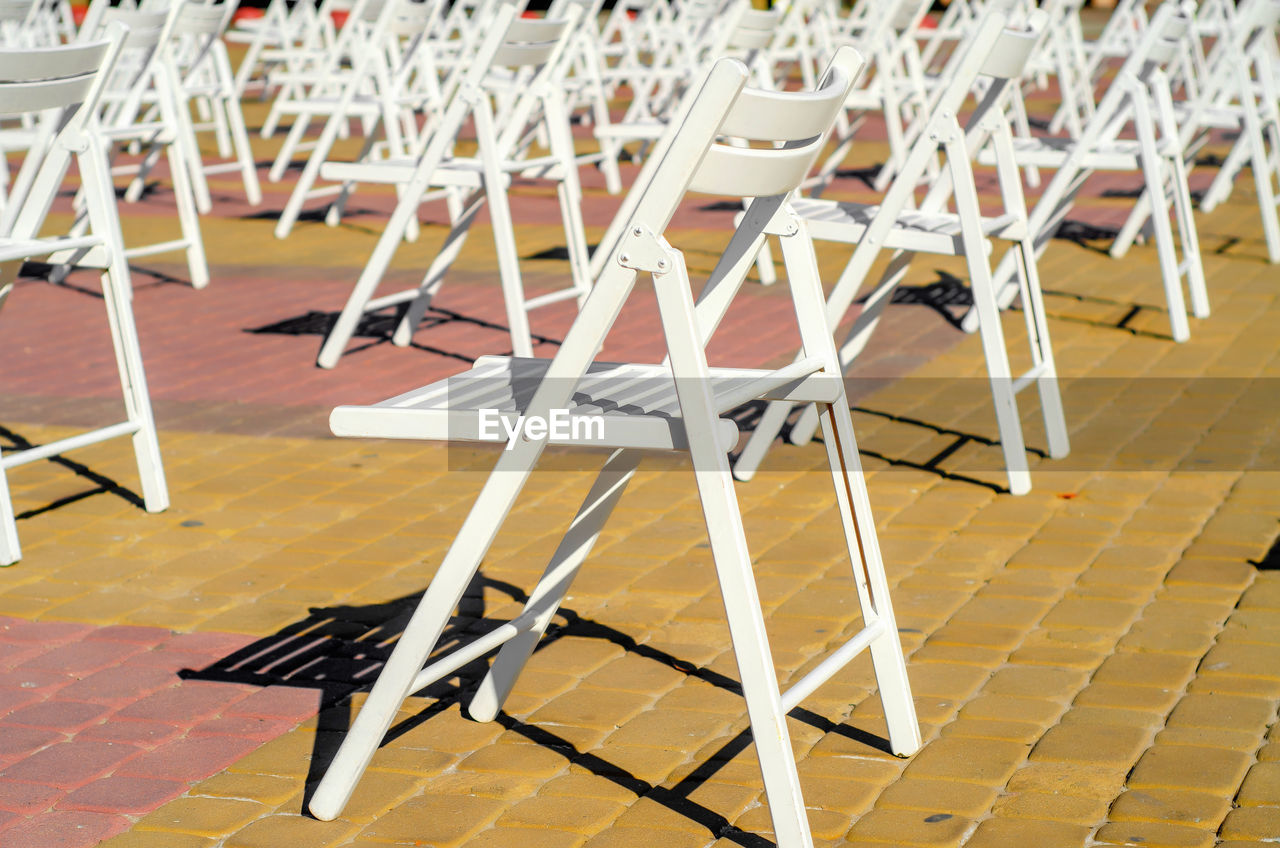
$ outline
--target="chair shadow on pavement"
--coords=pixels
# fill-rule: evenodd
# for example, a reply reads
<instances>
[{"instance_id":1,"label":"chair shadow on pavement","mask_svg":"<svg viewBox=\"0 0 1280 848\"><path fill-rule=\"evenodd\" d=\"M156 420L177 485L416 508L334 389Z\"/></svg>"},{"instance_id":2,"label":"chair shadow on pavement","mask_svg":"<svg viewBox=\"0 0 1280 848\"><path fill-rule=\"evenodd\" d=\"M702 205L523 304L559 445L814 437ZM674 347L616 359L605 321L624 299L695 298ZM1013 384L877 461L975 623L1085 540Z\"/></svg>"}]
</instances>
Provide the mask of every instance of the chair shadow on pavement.
<instances>
[{"instance_id":1,"label":"chair shadow on pavement","mask_svg":"<svg viewBox=\"0 0 1280 848\"><path fill-rule=\"evenodd\" d=\"M309 335L327 338L341 313L311 310L303 314L257 327L244 328L244 332L254 334L302 336ZM344 357L376 347L389 344L407 306L402 305L392 310L362 315L352 337L368 341L345 350ZM509 340L510 329L505 325L431 305L417 326L416 332L452 324L460 324L501 334ZM459 351L454 351L423 344L415 340L410 342L410 347L420 351L473 364L476 358ZM531 333L535 345L543 344L560 345L559 340ZM511 355L511 350L507 349L487 351L496 355Z\"/></svg>"},{"instance_id":2,"label":"chair shadow on pavement","mask_svg":"<svg viewBox=\"0 0 1280 848\"><path fill-rule=\"evenodd\" d=\"M857 454L887 463L891 468L924 471L944 479L987 488L998 494L1009 494L1008 486L943 468L943 462L970 445L989 447L1000 445L998 440L949 428L922 420L856 404L850 407L853 413L882 418L900 425L924 429L937 435L952 438L951 442L925 460L914 460L877 451L873 445L875 441L859 440ZM762 401L753 401L728 414L742 432L754 431L767 405ZM792 414L775 441L774 448L781 450L796 450L788 442L791 431L799 412L798 408ZM877 387L892 382L892 377L880 381L862 378L856 381L860 394L868 394ZM1044 458L1048 452L1028 446L1028 452ZM732 463L737 461L736 452L731 458ZM821 440L821 432L815 438Z\"/></svg>"},{"instance_id":3,"label":"chair shadow on pavement","mask_svg":"<svg viewBox=\"0 0 1280 848\"><path fill-rule=\"evenodd\" d=\"M60 455L55 455L46 460L70 471L76 476L93 485L84 490L58 498L46 504L14 514L16 520L30 519L100 494L108 493L117 496L140 509L144 509L144 502L139 494L84 464ZM16 432L0 425L0 455L16 451L23 451L39 446Z\"/></svg>"},{"instance_id":4,"label":"chair shadow on pavement","mask_svg":"<svg viewBox=\"0 0 1280 848\"><path fill-rule=\"evenodd\" d=\"M275 684L316 689L321 693L318 723L302 804L303 812L353 718L350 696L369 689L422 596L418 593L380 604L312 608L306 618L232 653L202 669L185 669L178 674L184 679L266 686ZM773 842L733 826L725 816L689 798L691 793L751 744L750 729L744 729L671 787L653 784L608 761L607 742L596 751L581 751L570 741L548 729L500 712L495 720L500 726L564 757L566 761L659 804L707 828L710 833L747 848L768 848ZM738 681L648 645L637 643L633 637L562 607L538 647L538 651L564 636L607 640L630 652L727 691L742 693ZM434 658L505 622L486 616L484 597L486 588L523 604L528 595L514 585L477 574L442 635ZM487 670L490 653L416 694L433 700L425 709L393 726L382 742L384 746L456 705L464 704ZM887 739L835 721L798 706L789 715L826 733L836 733L891 757Z\"/></svg>"}]
</instances>

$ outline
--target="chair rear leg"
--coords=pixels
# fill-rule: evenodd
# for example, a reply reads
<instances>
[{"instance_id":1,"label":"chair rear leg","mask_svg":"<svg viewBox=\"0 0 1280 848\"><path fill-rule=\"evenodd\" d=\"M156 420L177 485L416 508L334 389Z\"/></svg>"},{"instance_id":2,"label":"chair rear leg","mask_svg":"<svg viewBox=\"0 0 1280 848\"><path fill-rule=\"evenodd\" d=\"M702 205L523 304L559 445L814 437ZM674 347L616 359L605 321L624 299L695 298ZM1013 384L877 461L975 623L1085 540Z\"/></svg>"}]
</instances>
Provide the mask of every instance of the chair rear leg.
<instances>
[{"instance_id":1,"label":"chair rear leg","mask_svg":"<svg viewBox=\"0 0 1280 848\"><path fill-rule=\"evenodd\" d=\"M199 217L186 163L180 149L171 143L167 148L167 157L171 171L171 176L180 225L186 245L185 251L193 288L202 289L208 285L210 277L199 221Z\"/></svg>"},{"instance_id":2,"label":"chair rear leg","mask_svg":"<svg viewBox=\"0 0 1280 848\"><path fill-rule=\"evenodd\" d=\"M864 622L884 621L884 630L868 645L889 734L891 750L896 756L906 757L916 753L922 742L903 652L892 607L869 498L857 453L856 442L847 397L838 404L822 404L821 422L840 514Z\"/></svg>"},{"instance_id":3,"label":"chair rear leg","mask_svg":"<svg viewBox=\"0 0 1280 848\"><path fill-rule=\"evenodd\" d=\"M477 215L486 198L484 189L476 190L465 202L456 205L456 200L452 194L448 199L451 216L458 209L452 228L424 277L416 297L411 301L393 335L393 344L403 347L409 345L420 322L443 283L445 275L459 254Z\"/></svg>"},{"instance_id":4,"label":"chair rear leg","mask_svg":"<svg viewBox=\"0 0 1280 848\"><path fill-rule=\"evenodd\" d=\"M78 158L83 182L85 186L86 215L95 234L102 238L110 254L109 264L102 277L104 299L128 420L139 426L132 439L145 506L147 512L161 512L169 507L169 497L132 306L131 289L128 265L124 258L123 240L114 203L113 186L103 160L91 152Z\"/></svg>"},{"instance_id":5,"label":"chair rear leg","mask_svg":"<svg viewBox=\"0 0 1280 848\"><path fill-rule=\"evenodd\" d=\"M496 717L521 672L560 606L572 582L634 474L642 455L636 451L616 451L606 462L525 606L521 617L533 615L535 624L502 647L468 707L468 714L477 721L489 721Z\"/></svg>"},{"instance_id":6,"label":"chair rear leg","mask_svg":"<svg viewBox=\"0 0 1280 848\"><path fill-rule=\"evenodd\" d=\"M1068 455L1070 447L1055 360L1050 339L1032 240L1028 238L1011 246L1010 251L1017 251L1022 289L1021 293L1031 343L1034 362L1042 367L1042 374L1036 380L1046 431L1046 436L1050 458L1057 459Z\"/></svg>"}]
</instances>

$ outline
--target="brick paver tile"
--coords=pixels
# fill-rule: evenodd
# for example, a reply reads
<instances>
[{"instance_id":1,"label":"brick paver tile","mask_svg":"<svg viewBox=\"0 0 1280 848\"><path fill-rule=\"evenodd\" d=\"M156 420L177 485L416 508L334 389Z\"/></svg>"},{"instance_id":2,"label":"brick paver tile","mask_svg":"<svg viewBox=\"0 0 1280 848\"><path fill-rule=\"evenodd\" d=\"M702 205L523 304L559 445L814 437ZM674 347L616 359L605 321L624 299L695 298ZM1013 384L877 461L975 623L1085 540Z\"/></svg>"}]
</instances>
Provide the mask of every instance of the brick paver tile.
<instances>
[{"instance_id":1,"label":"brick paver tile","mask_svg":"<svg viewBox=\"0 0 1280 848\"><path fill-rule=\"evenodd\" d=\"M927 814L920 810L876 809L863 816L855 823L847 838L855 842L862 840L900 845L927 846L951 846L960 844L972 823L969 819L945 813Z\"/></svg>"},{"instance_id":2,"label":"brick paver tile","mask_svg":"<svg viewBox=\"0 0 1280 848\"><path fill-rule=\"evenodd\" d=\"M1252 839L1269 842L1274 841L1280 830L1280 806L1268 806L1266 807L1242 807L1229 813L1219 832L1219 836L1224 839Z\"/></svg>"},{"instance_id":3,"label":"brick paver tile","mask_svg":"<svg viewBox=\"0 0 1280 848\"><path fill-rule=\"evenodd\" d=\"M21 727L46 730L61 733L73 733L101 721L108 713L110 709L102 705L83 702L62 700L60 696L16 710L5 718L5 722Z\"/></svg>"},{"instance_id":4,"label":"brick paver tile","mask_svg":"<svg viewBox=\"0 0 1280 848\"><path fill-rule=\"evenodd\" d=\"M74 744L63 742L41 750L0 772L0 779L39 783L66 789L75 788L112 771L139 753L141 749L128 745L110 742L86 741Z\"/></svg>"},{"instance_id":5,"label":"brick paver tile","mask_svg":"<svg viewBox=\"0 0 1280 848\"><path fill-rule=\"evenodd\" d=\"M1045 848L1070 848L1084 844L1090 830L1089 826L1068 824L1060 821L1038 821L1030 819L992 818L980 823L965 845L975 848L1001 848L1013 845L1033 845Z\"/></svg>"},{"instance_id":6,"label":"brick paver tile","mask_svg":"<svg viewBox=\"0 0 1280 848\"><path fill-rule=\"evenodd\" d=\"M1128 781L1130 788L1173 788L1232 794L1239 785L1249 767L1251 758L1248 754L1238 751L1188 746L1166 746L1156 745L1146 752L1135 768Z\"/></svg>"},{"instance_id":7,"label":"brick paver tile","mask_svg":"<svg viewBox=\"0 0 1280 848\"><path fill-rule=\"evenodd\" d=\"M159 749L141 754L122 766L117 774L185 781L192 781L224 768L258 747L258 740L224 736L184 737L169 743Z\"/></svg>"},{"instance_id":8,"label":"brick paver tile","mask_svg":"<svg viewBox=\"0 0 1280 848\"><path fill-rule=\"evenodd\" d=\"M148 812L185 791L187 787L186 782L114 775L93 782L74 790L57 803L60 809L91 811L95 812L140 814Z\"/></svg>"},{"instance_id":9,"label":"brick paver tile","mask_svg":"<svg viewBox=\"0 0 1280 848\"><path fill-rule=\"evenodd\" d=\"M1158 846L1158 848L1207 848L1214 845L1215 840L1212 831L1193 827L1187 827L1161 822L1124 822L1107 824L1100 828L1095 837L1096 842L1106 845L1129 845Z\"/></svg>"},{"instance_id":10,"label":"brick paver tile","mask_svg":"<svg viewBox=\"0 0 1280 848\"><path fill-rule=\"evenodd\" d=\"M1033 760L1046 761L1092 763L1109 766L1126 767L1133 763L1149 742L1152 733L1145 727L1135 727L1117 724L1063 724L1050 729L1036 745L1031 754Z\"/></svg>"},{"instance_id":11,"label":"brick paver tile","mask_svg":"<svg viewBox=\"0 0 1280 848\"><path fill-rule=\"evenodd\" d=\"M0 780L0 809L29 815L49 809L55 801L64 795L62 790L44 784L28 783L11 780Z\"/></svg>"},{"instance_id":12,"label":"brick paver tile","mask_svg":"<svg viewBox=\"0 0 1280 848\"><path fill-rule=\"evenodd\" d=\"M129 820L123 816L84 811L56 811L40 817L13 825L3 832L3 840L7 848L90 848L129 826Z\"/></svg>"},{"instance_id":13,"label":"brick paver tile","mask_svg":"<svg viewBox=\"0 0 1280 848\"><path fill-rule=\"evenodd\" d=\"M363 830L363 837L377 841L410 841L419 840L431 845L449 846L463 844L470 836L483 829L503 812L508 805L498 800L451 795L447 796L424 796L407 801Z\"/></svg>"},{"instance_id":14,"label":"brick paver tile","mask_svg":"<svg viewBox=\"0 0 1280 848\"><path fill-rule=\"evenodd\" d=\"M1250 768L1236 798L1236 803L1240 806L1280 806L1280 762L1259 762Z\"/></svg>"},{"instance_id":15,"label":"brick paver tile","mask_svg":"<svg viewBox=\"0 0 1280 848\"><path fill-rule=\"evenodd\" d=\"M1160 821L1183 825L1215 829L1231 807L1230 799L1211 793L1184 790L1151 788L1140 790L1136 789L1125 792L1118 797L1110 810L1109 818L1114 821Z\"/></svg>"}]
</instances>

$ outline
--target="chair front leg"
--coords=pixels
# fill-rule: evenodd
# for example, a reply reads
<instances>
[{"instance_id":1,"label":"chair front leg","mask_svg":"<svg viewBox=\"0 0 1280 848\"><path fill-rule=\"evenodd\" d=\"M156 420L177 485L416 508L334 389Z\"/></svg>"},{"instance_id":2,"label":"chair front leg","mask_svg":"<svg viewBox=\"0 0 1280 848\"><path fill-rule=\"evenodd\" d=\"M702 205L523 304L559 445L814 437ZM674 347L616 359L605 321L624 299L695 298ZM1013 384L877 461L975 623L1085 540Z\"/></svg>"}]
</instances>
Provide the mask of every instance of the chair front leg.
<instances>
[{"instance_id":1,"label":"chair front leg","mask_svg":"<svg viewBox=\"0 0 1280 848\"><path fill-rule=\"evenodd\" d=\"M495 718L540 639L553 619L573 581L633 476L642 456L639 451L615 451L609 458L587 495L524 608L521 617L533 617L534 624L502 647L468 707L469 716L478 721L489 721Z\"/></svg>"}]
</instances>

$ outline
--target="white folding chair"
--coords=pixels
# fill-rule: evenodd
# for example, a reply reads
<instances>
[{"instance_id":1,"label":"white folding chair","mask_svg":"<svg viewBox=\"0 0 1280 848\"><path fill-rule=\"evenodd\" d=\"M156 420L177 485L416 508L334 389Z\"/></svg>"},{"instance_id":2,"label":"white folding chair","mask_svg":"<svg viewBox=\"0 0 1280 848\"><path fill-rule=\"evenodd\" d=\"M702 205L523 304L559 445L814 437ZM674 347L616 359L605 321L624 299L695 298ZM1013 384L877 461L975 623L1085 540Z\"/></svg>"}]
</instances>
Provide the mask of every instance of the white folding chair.
<instances>
[{"instance_id":1,"label":"white folding chair","mask_svg":"<svg viewBox=\"0 0 1280 848\"><path fill-rule=\"evenodd\" d=\"M390 157L404 157L417 135L416 113L425 111L428 124L438 117L440 95L436 69L430 48L431 25L440 4L431 0L357 0L343 29L343 39L331 51L328 64L316 71L317 81L293 97L282 92L273 103L272 113L293 116L293 122L267 177L273 182L280 182L298 151L321 151L312 172L305 175L290 200L299 207L316 176L314 168L325 159L334 141L348 133L349 122L358 118L368 139L379 125L385 134ZM327 122L319 140L304 143L305 134L316 118ZM276 235L287 234L291 220Z\"/></svg>"},{"instance_id":2,"label":"white folding chair","mask_svg":"<svg viewBox=\"0 0 1280 848\"><path fill-rule=\"evenodd\" d=\"M1229 197L1236 177L1247 163L1252 174L1270 262L1280 262L1280 217L1277 213L1277 180L1280 176L1280 88L1274 72L1277 24L1280 20L1280 3L1275 0L1244 0L1237 11L1220 12L1207 23L1218 23L1229 15L1231 24L1216 30L1216 41L1206 63L1206 84L1186 100L1176 102L1187 171L1195 166L1195 156L1215 129L1237 132L1237 137L1199 205L1202 212L1210 212ZM1145 190L1110 250L1113 256L1122 256L1150 217L1150 196ZM1207 9L1219 8L1217 3Z\"/></svg>"},{"instance_id":3,"label":"white folding chair","mask_svg":"<svg viewBox=\"0 0 1280 848\"><path fill-rule=\"evenodd\" d=\"M418 53L428 51L428 27L439 5L436 1L390 0L379 9L363 6L364 13L377 13L369 43L385 47L389 40L407 39L394 58L386 49L362 50L339 92L327 104L320 94L305 100L306 112L298 115L271 171L282 176L310 121L327 109L329 114L274 229L277 239L289 235L307 201L320 197L342 195L331 207L326 222L333 226L339 222L349 185L314 187L335 143L352 120L362 121L366 141L356 161L404 160L417 145L417 118L424 111L427 128L438 122L444 105L434 66L429 60L425 65L418 60ZM415 85L415 77L420 74L428 78Z\"/></svg>"},{"instance_id":4,"label":"white folding chair","mask_svg":"<svg viewBox=\"0 0 1280 848\"><path fill-rule=\"evenodd\" d=\"M848 42L868 56L869 74L851 94L835 133L835 146L806 185L818 195L831 183L855 143L856 133L869 113L882 114L890 153L874 178L873 185L879 192L885 190L904 162L914 138L910 130L912 123L922 123L927 116L928 92L918 51L916 28L931 4L931 0L863 0L864 3L877 3L877 9L867 22L867 29Z\"/></svg>"},{"instance_id":5,"label":"white folding chair","mask_svg":"<svg viewBox=\"0 0 1280 848\"><path fill-rule=\"evenodd\" d=\"M1158 9L1146 31L1107 90L1078 139L1055 137L1015 139L1014 151L1018 164L1057 170L1029 216L1038 255L1042 253L1072 207L1077 193L1094 170L1141 171L1155 211L1151 220L1173 337L1178 342L1190 337L1183 282L1185 278L1193 315L1204 319L1210 312L1178 127L1165 68L1181 55L1194 15L1194 4L1167 0ZM1013 257L1006 255L994 274L1001 309L1007 307L1018 295ZM966 330L975 330L980 319L972 309L963 322ZM1135 138L1120 137L1131 124Z\"/></svg>"},{"instance_id":6,"label":"white folding chair","mask_svg":"<svg viewBox=\"0 0 1280 848\"><path fill-rule=\"evenodd\" d=\"M131 435L146 509L153 513L166 509L169 501L131 305L131 286L108 165L94 115L105 81L119 54L123 31L116 26L107 31L109 40L27 50L0 50L0 113L43 112L36 143L17 176L11 202L0 221L0 307L9 295L24 260L71 248L85 253L84 264L105 269L101 282L126 410L125 421L52 442L8 453L0 458L0 564L9 565L21 557L14 512L5 479L5 471L111 438ZM77 236L40 237L40 230L73 157L77 163L88 222L88 232Z\"/></svg>"},{"instance_id":7,"label":"white folding chair","mask_svg":"<svg viewBox=\"0 0 1280 848\"><path fill-rule=\"evenodd\" d=\"M393 337L394 344L407 346L463 244L481 206L488 204L513 349L517 355L533 355L528 312L542 306L569 299L581 301L589 289L588 254L581 214L581 187L562 93L554 81L580 9L570 6L563 21L517 19L515 7L507 3L498 9L487 34L465 67L465 74L417 160L327 164L320 168L321 177L332 180L391 183L399 187L400 200L321 351L317 362L325 368L335 367L363 314L408 302ZM573 283L569 287L530 298L525 298L507 189L513 174L539 176L556 181ZM452 228L419 287L374 299L373 295L430 188L463 188L468 194L459 204L455 195L448 195ZM489 75L499 69L523 79L518 98L498 115L487 86ZM477 142L476 157L451 156L456 138L468 117L473 118ZM523 155L532 125L542 123L551 148L548 156L535 158ZM511 91L508 75L500 83L501 91Z\"/></svg>"},{"instance_id":8,"label":"white folding chair","mask_svg":"<svg viewBox=\"0 0 1280 848\"><path fill-rule=\"evenodd\" d=\"M268 78L270 69L281 61L280 52L294 47L305 40L318 18L315 0L298 0L290 6L289 0L270 0L261 18L248 18L238 22L224 34L227 44L245 44L245 52L235 73L234 83L237 99L245 97L251 87L258 87L264 100L269 94Z\"/></svg>"},{"instance_id":9,"label":"white folding chair","mask_svg":"<svg viewBox=\"0 0 1280 848\"><path fill-rule=\"evenodd\" d=\"M207 287L210 277L199 221L196 183L192 176L199 167L199 153L189 114L180 107L179 82L172 63L166 60L165 49L180 15L185 14L185 0L173 0L168 10L154 11L109 6L109 0L93 0L79 35L83 39L100 37L105 27L117 22L128 28L120 59L105 88L100 106L101 133L118 152L135 145L144 155L141 165L124 165L113 168L111 173L134 176L163 153L168 163L181 237L153 244L128 246L125 253L128 259L180 251L184 254L193 288ZM142 184L134 179L125 194L125 201L135 202L142 194ZM61 253L52 260L63 267L55 271L56 280L76 258ZM72 232L78 233L88 224L82 213Z\"/></svg>"},{"instance_id":10,"label":"white folding chair","mask_svg":"<svg viewBox=\"0 0 1280 848\"><path fill-rule=\"evenodd\" d=\"M611 257L554 360L485 357L471 372L374 406L337 408L330 421L337 435L495 441L488 417L547 419L561 409L574 421L602 423L577 441L558 432L515 441L500 457L309 804L321 820L338 817L406 697L503 645L467 711L478 720L494 719L646 450L686 450L690 453L777 841L781 848L809 848L812 840L786 721L787 713L865 648L869 649L894 753L905 757L919 748L920 736L833 340L826 326L815 255L803 222L785 202L811 166L862 62L855 50L838 53L816 92L789 94L743 88L750 72L734 59L716 64L639 176L623 208L617 241L602 246ZM745 400L762 396L820 401L835 495L862 613L862 629L783 693L778 684L727 457L738 433L732 421L720 417ZM446 624L548 443L615 447L520 616L424 668ZM709 367L704 350L766 231L780 235L805 358L778 371ZM758 198L694 305L684 257L662 235L685 191ZM593 363L593 359L642 271L652 274L669 361L659 365ZM748 148L717 142L717 135L783 144Z\"/></svg>"},{"instance_id":11,"label":"white folding chair","mask_svg":"<svg viewBox=\"0 0 1280 848\"><path fill-rule=\"evenodd\" d=\"M261 191L254 158L223 37L239 4L239 0L228 0L224 3L203 5L188 4L176 21L164 58L174 65L172 74L179 82L176 92L184 115L190 115L192 109L207 114L207 120L191 124L195 134L211 130L214 134L219 156L226 161L205 163L199 150L195 150L192 173L199 208L202 213L211 212L211 204L205 176L226 173L239 173L249 205L257 206L261 201Z\"/></svg>"},{"instance_id":12,"label":"white folding chair","mask_svg":"<svg viewBox=\"0 0 1280 848\"><path fill-rule=\"evenodd\" d=\"M1012 132L1005 113L1030 53L1043 33L1043 15L1024 28L1006 28L1003 14L988 13L953 58L950 84L937 97L925 128L881 204L875 206L799 197L792 203L815 239L857 244L856 250L827 300L827 317L832 330L842 321L881 250L894 251L887 270L868 296L840 351L842 368L849 368L868 343L890 298L916 253L964 256L969 273L1011 493L1026 494L1031 484L1016 395L1021 389L1035 384L1040 395L1051 457L1066 456L1069 444L1020 178L1012 151ZM1007 242L1018 271L1018 286L1024 300L1032 368L1018 377L1013 376L997 307L988 256L993 240ZM751 478L794 407L791 402L775 401L769 405L734 466L739 480ZM1002 208L995 215L984 215L979 203L971 162L982 149L994 148ZM944 152L946 166L917 208L913 205L914 192L930 160ZM805 408L792 430L791 442L804 445L817 429L816 409ZM964 129L957 118L975 84L982 91Z\"/></svg>"}]
</instances>

